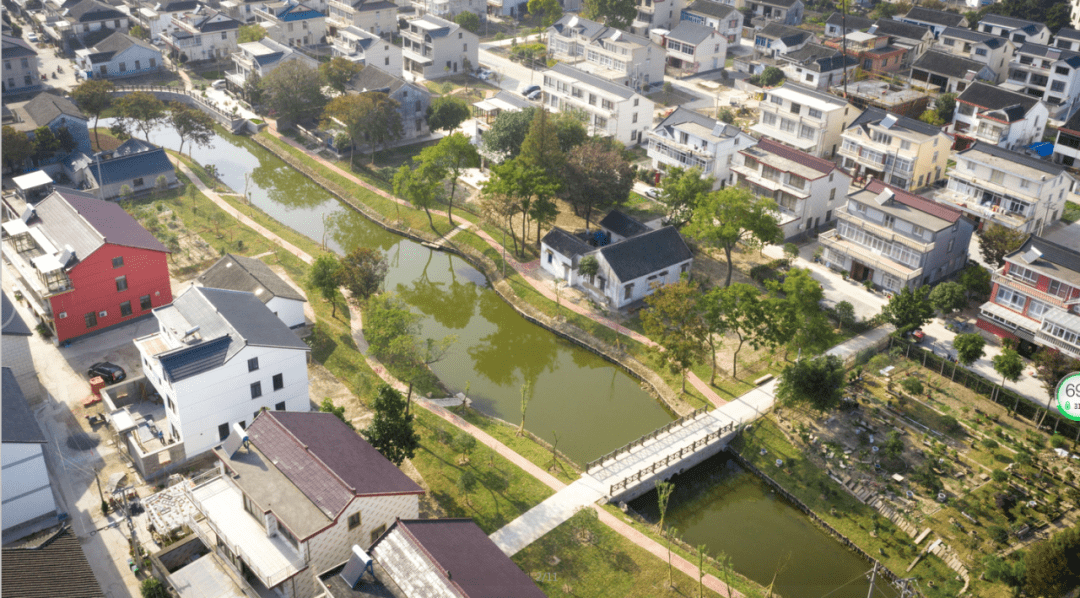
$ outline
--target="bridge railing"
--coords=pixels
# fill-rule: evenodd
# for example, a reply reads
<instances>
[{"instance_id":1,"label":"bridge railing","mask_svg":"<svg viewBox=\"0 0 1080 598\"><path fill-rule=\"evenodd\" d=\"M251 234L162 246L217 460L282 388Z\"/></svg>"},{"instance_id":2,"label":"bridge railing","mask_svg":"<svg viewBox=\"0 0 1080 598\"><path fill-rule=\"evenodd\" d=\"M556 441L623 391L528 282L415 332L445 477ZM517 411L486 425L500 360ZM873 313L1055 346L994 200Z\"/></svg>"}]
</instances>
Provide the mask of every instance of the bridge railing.
<instances>
[{"instance_id":1,"label":"bridge railing","mask_svg":"<svg viewBox=\"0 0 1080 598\"><path fill-rule=\"evenodd\" d=\"M618 491L626 489L632 484L638 482L643 478L682 460L684 456L691 455L699 449L718 439L723 435L734 430L735 422L730 422L716 430L708 433L703 437L686 446L643 468L632 475L611 485L608 496L614 496Z\"/></svg>"},{"instance_id":2,"label":"bridge railing","mask_svg":"<svg viewBox=\"0 0 1080 598\"><path fill-rule=\"evenodd\" d=\"M674 428L682 425L696 419L708 411L703 408L699 408L684 416L672 421L665 425L619 448L614 450L587 464L585 469L586 473L608 461L614 459L623 454L628 453L634 448L642 445L647 441L656 437Z\"/></svg>"},{"instance_id":3,"label":"bridge railing","mask_svg":"<svg viewBox=\"0 0 1080 598\"><path fill-rule=\"evenodd\" d=\"M244 119L240 116L228 113L198 94L183 88L167 86L149 85L137 85L133 86L116 86L112 92L119 94L125 94L137 91L143 91L153 93L165 93L189 97L205 111L210 113L224 124L235 127L236 121Z\"/></svg>"}]
</instances>

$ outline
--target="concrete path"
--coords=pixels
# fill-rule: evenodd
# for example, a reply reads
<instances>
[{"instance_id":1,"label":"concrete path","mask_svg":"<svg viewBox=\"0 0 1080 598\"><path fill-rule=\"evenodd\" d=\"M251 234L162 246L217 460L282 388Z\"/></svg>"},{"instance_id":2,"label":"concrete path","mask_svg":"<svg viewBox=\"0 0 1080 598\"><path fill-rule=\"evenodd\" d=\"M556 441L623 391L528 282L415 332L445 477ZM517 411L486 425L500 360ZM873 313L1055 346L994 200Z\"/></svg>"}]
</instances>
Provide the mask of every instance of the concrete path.
<instances>
[{"instance_id":1,"label":"concrete path","mask_svg":"<svg viewBox=\"0 0 1080 598\"><path fill-rule=\"evenodd\" d=\"M490 535L491 540L508 556L512 556L545 535L556 527L569 519L581 509L605 497L605 493L597 483L588 476L584 476L579 480L573 483Z\"/></svg>"}]
</instances>

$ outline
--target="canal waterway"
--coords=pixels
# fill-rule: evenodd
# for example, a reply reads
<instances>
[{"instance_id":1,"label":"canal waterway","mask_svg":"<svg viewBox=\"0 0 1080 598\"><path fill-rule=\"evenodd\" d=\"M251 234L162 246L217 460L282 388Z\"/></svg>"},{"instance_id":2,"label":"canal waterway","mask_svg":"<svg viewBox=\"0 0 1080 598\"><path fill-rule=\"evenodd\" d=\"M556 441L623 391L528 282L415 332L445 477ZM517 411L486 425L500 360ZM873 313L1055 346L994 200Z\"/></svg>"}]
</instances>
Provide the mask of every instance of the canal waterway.
<instances>
[{"instance_id":1,"label":"canal waterway","mask_svg":"<svg viewBox=\"0 0 1080 598\"><path fill-rule=\"evenodd\" d=\"M459 257L432 250L382 229L336 199L318 185L257 144L245 137L215 135L212 149L184 147L201 164L215 164L224 183L239 194L247 191L252 202L272 217L340 254L362 245L383 250L390 264L386 288L397 293L422 319L423 335L438 338L454 333L458 339L447 358L432 367L447 387L459 392L468 382L475 409L511 422L520 422L520 385L526 380L534 380L534 397L527 410L526 428L551 442L553 431L559 434L559 448L581 465L670 421L673 416L632 377L600 357L524 320L492 290L483 275ZM808 519L722 453L677 477L667 520L690 545L706 544L712 554L722 551L732 556L735 570L766 586L780 564L775 589L786 598L818 598L833 591L830 598L863 598L869 585L861 580L836 590L869 566L815 527ZM647 517L656 516L655 492L634 500L633 508ZM151 141L176 150L180 139L168 128L153 131Z\"/></svg>"}]
</instances>

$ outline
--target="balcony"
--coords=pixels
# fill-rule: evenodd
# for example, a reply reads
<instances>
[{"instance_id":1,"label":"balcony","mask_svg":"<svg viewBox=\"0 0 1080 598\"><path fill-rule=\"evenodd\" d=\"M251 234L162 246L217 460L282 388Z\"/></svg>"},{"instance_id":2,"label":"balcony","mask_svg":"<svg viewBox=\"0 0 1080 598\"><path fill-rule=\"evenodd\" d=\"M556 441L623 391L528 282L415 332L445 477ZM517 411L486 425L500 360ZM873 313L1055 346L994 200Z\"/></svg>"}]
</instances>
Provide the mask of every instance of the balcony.
<instances>
[{"instance_id":1,"label":"balcony","mask_svg":"<svg viewBox=\"0 0 1080 598\"><path fill-rule=\"evenodd\" d=\"M911 269L891 260L875 254L869 249L851 242L840 237L837 230L833 229L820 235L819 240L823 246L837 252L847 256L874 269L893 275L905 283L918 278L923 272L922 268Z\"/></svg>"},{"instance_id":2,"label":"balcony","mask_svg":"<svg viewBox=\"0 0 1080 598\"><path fill-rule=\"evenodd\" d=\"M999 284L1015 289L1020 292L1042 302L1067 310L1072 305L1077 303L1077 300L1069 301L1067 293L1055 295L1041 291L1024 279L1003 273L1004 268L1000 268L992 274L992 283Z\"/></svg>"},{"instance_id":3,"label":"balcony","mask_svg":"<svg viewBox=\"0 0 1080 598\"><path fill-rule=\"evenodd\" d=\"M862 165L867 166L876 170L884 170L885 160L884 154L880 159L876 159L870 156L861 153L861 146L855 146L853 149L842 145L838 152L839 155L849 158Z\"/></svg>"},{"instance_id":4,"label":"balcony","mask_svg":"<svg viewBox=\"0 0 1080 598\"><path fill-rule=\"evenodd\" d=\"M650 137L648 151L649 156L665 162L673 161L678 164L672 164L688 168L697 167L707 174L713 171L712 162L714 157L699 150L695 151L687 149L683 146L666 140L660 141Z\"/></svg>"},{"instance_id":5,"label":"balcony","mask_svg":"<svg viewBox=\"0 0 1080 598\"><path fill-rule=\"evenodd\" d=\"M1080 317L1063 310L1052 309L1045 312L1043 323L1036 335L1037 341L1057 348L1074 358L1080 359ZM1077 335L1078 340L1073 344L1054 335L1050 334L1051 327L1055 325Z\"/></svg>"},{"instance_id":6,"label":"balcony","mask_svg":"<svg viewBox=\"0 0 1080 598\"><path fill-rule=\"evenodd\" d=\"M920 253L929 253L933 248L933 244L919 241L903 234L883 226L867 221L856 215L851 215L846 207L841 207L836 210L836 217L887 241L899 243L908 247Z\"/></svg>"},{"instance_id":7,"label":"balcony","mask_svg":"<svg viewBox=\"0 0 1080 598\"><path fill-rule=\"evenodd\" d=\"M213 533L218 541L207 545L222 546L243 561L265 587L273 588L298 573L307 566L304 560L280 534L269 537L265 526L244 509L244 499L242 493L225 477L217 475L187 490L188 496L205 518L196 525L201 536Z\"/></svg>"},{"instance_id":8,"label":"balcony","mask_svg":"<svg viewBox=\"0 0 1080 598\"><path fill-rule=\"evenodd\" d=\"M799 189L786 183L781 180L764 177L761 172L757 169L749 167L745 165L732 165L731 170L745 178L747 182L771 191L783 191L795 197L802 199L806 199L810 197L809 188L808 184L805 189Z\"/></svg>"}]
</instances>

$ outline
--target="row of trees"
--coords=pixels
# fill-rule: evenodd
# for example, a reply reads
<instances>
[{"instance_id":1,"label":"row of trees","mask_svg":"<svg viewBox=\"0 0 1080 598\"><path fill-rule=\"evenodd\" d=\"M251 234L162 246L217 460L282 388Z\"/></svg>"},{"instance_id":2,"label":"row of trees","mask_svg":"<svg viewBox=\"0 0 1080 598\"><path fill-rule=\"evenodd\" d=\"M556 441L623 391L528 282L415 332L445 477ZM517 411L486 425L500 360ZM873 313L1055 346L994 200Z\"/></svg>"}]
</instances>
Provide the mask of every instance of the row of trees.
<instances>
[{"instance_id":1,"label":"row of trees","mask_svg":"<svg viewBox=\"0 0 1080 598\"><path fill-rule=\"evenodd\" d=\"M49 126L41 126L34 130L32 136L23 131L19 131L10 126L3 126L2 135L3 158L6 166L16 171L21 170L30 159L35 167L50 161L57 155L65 155L77 150L78 144L68 127L60 127L55 133Z\"/></svg>"}]
</instances>

